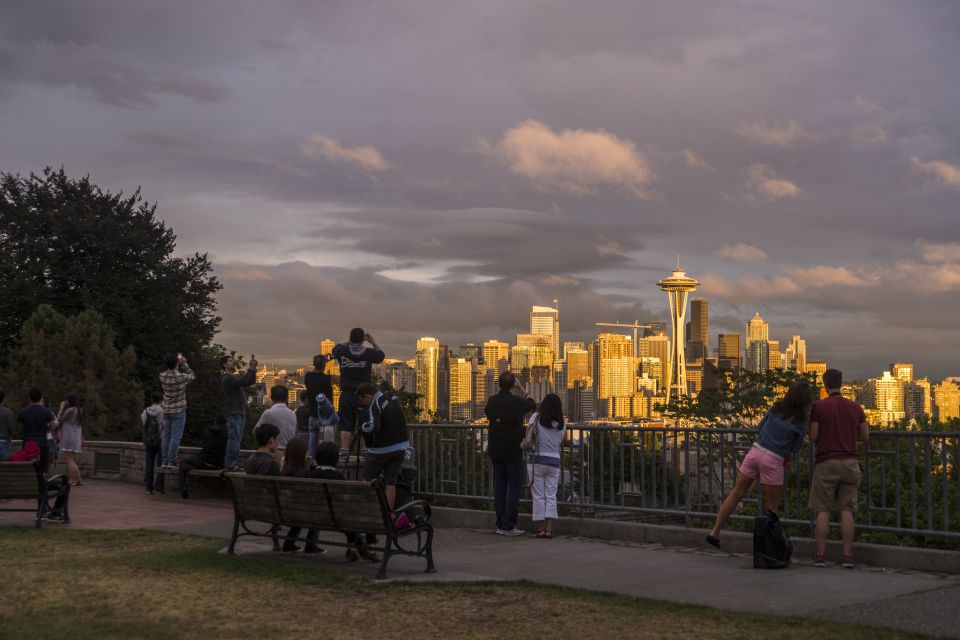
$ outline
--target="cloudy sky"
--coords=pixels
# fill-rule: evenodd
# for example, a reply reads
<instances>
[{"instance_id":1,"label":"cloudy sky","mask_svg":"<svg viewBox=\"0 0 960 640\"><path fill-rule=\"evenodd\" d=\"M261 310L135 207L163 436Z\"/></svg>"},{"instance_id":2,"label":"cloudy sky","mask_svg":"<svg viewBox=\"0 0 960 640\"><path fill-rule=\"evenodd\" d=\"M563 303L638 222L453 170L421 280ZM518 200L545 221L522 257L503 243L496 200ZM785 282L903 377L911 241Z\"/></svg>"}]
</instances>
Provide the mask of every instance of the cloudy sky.
<instances>
[{"instance_id":1,"label":"cloudy sky","mask_svg":"<svg viewBox=\"0 0 960 640\"><path fill-rule=\"evenodd\" d=\"M179 236L179 252L209 251L225 287L219 298L224 345L282 363L306 362L324 336L342 340L351 326L362 325L379 338L391 357L410 357L417 337L431 334L454 346L525 331L530 306L560 299L562 339L590 339L597 321L666 319L666 299L654 283L672 270L677 254L711 304L711 348L718 332L737 331L758 310L782 343L797 333L807 339L809 353L856 376L875 375L891 361L913 361L922 376L959 375L960 299L960 5L954 2L632 2L493 1L91 2L9 4L0 23L0 171L28 173L53 164L117 192L139 187Z\"/></svg>"}]
</instances>

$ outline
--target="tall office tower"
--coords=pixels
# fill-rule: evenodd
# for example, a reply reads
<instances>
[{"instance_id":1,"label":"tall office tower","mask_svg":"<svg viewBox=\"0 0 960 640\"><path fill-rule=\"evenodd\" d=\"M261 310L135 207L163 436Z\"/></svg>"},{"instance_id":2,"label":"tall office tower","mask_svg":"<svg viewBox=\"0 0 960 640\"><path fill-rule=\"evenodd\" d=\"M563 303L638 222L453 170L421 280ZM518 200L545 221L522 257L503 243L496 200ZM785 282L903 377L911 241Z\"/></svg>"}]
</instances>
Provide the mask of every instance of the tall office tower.
<instances>
[{"instance_id":1,"label":"tall office tower","mask_svg":"<svg viewBox=\"0 0 960 640\"><path fill-rule=\"evenodd\" d=\"M644 358L658 358L662 368L659 377L662 389L666 387L669 370L669 360L671 349L670 339L665 335L655 335L640 339L638 352L642 363Z\"/></svg>"},{"instance_id":2,"label":"tall office tower","mask_svg":"<svg viewBox=\"0 0 960 640\"><path fill-rule=\"evenodd\" d=\"M640 359L639 368L640 374L656 381L658 386L658 390L663 389L664 385L664 370L663 361L660 357L648 356L642 356Z\"/></svg>"},{"instance_id":3,"label":"tall office tower","mask_svg":"<svg viewBox=\"0 0 960 640\"><path fill-rule=\"evenodd\" d=\"M592 370L588 352L584 349L572 349L566 350L566 378L568 388L572 388L575 382L579 381L588 386L592 386Z\"/></svg>"},{"instance_id":4,"label":"tall office tower","mask_svg":"<svg viewBox=\"0 0 960 640\"><path fill-rule=\"evenodd\" d=\"M573 350L586 350L586 346L583 342L569 341L564 342L562 347L563 351L563 359L566 359L568 351Z\"/></svg>"},{"instance_id":5,"label":"tall office tower","mask_svg":"<svg viewBox=\"0 0 960 640\"><path fill-rule=\"evenodd\" d=\"M518 345L510 349L510 370L515 373L524 385L528 383L535 368L545 369L548 381L552 370L552 349L547 346L538 346Z\"/></svg>"},{"instance_id":6,"label":"tall office tower","mask_svg":"<svg viewBox=\"0 0 960 640\"><path fill-rule=\"evenodd\" d=\"M550 336L550 346L554 359L560 359L560 339L559 316L558 308L552 307L533 306L530 316L530 334L546 334Z\"/></svg>"},{"instance_id":7,"label":"tall office tower","mask_svg":"<svg viewBox=\"0 0 960 640\"><path fill-rule=\"evenodd\" d=\"M539 333L531 333L527 334L516 334L516 342L517 346L530 347L545 347L552 350L552 338L549 334Z\"/></svg>"},{"instance_id":8,"label":"tall office tower","mask_svg":"<svg viewBox=\"0 0 960 640\"><path fill-rule=\"evenodd\" d=\"M707 356L708 334L708 300L701 298L693 298L690 302L690 310L689 335L687 335L687 354L690 361L701 360Z\"/></svg>"},{"instance_id":9,"label":"tall office tower","mask_svg":"<svg viewBox=\"0 0 960 640\"><path fill-rule=\"evenodd\" d=\"M769 327L767 322L763 320L757 311L754 316L746 325L746 345L755 340L769 340Z\"/></svg>"},{"instance_id":10,"label":"tall office tower","mask_svg":"<svg viewBox=\"0 0 960 640\"><path fill-rule=\"evenodd\" d=\"M580 422L594 420L598 418L596 392L592 387L586 386L578 381L568 395L569 401L568 414L576 421Z\"/></svg>"},{"instance_id":11,"label":"tall office tower","mask_svg":"<svg viewBox=\"0 0 960 640\"><path fill-rule=\"evenodd\" d=\"M416 392L416 380L415 369L406 362L397 360L386 360L381 365L381 376L393 389L411 392Z\"/></svg>"},{"instance_id":12,"label":"tall office tower","mask_svg":"<svg viewBox=\"0 0 960 640\"><path fill-rule=\"evenodd\" d=\"M893 377L904 382L912 382L914 374L914 365L906 363L891 363L889 369Z\"/></svg>"},{"instance_id":13,"label":"tall office tower","mask_svg":"<svg viewBox=\"0 0 960 640\"><path fill-rule=\"evenodd\" d=\"M769 363L770 349L768 340L754 340L749 343L747 350L746 367L750 371L760 373L767 371L770 367Z\"/></svg>"},{"instance_id":14,"label":"tall office tower","mask_svg":"<svg viewBox=\"0 0 960 640\"><path fill-rule=\"evenodd\" d=\"M631 355L607 358L601 368L601 387L606 395L601 397L626 397L632 395L636 390L636 359Z\"/></svg>"},{"instance_id":15,"label":"tall office tower","mask_svg":"<svg viewBox=\"0 0 960 640\"><path fill-rule=\"evenodd\" d=\"M603 332L599 333L594 343L594 369L596 373L595 384L598 399L605 399L612 396L611 381L611 360L626 357L633 355L632 337L620 334Z\"/></svg>"},{"instance_id":16,"label":"tall office tower","mask_svg":"<svg viewBox=\"0 0 960 640\"><path fill-rule=\"evenodd\" d=\"M449 389L450 379L450 359L451 353L448 345L441 343L438 348L437 389L437 402L438 406L437 411L441 419L449 419L450 401Z\"/></svg>"},{"instance_id":17,"label":"tall office tower","mask_svg":"<svg viewBox=\"0 0 960 640\"><path fill-rule=\"evenodd\" d=\"M321 343L321 348L320 353L323 355L331 355L332 351L336 344L333 340L328 339L324 339Z\"/></svg>"},{"instance_id":18,"label":"tall office tower","mask_svg":"<svg viewBox=\"0 0 960 640\"><path fill-rule=\"evenodd\" d=\"M735 373L739 372L740 368L740 334L718 334L717 367L720 371L731 371Z\"/></svg>"},{"instance_id":19,"label":"tall office tower","mask_svg":"<svg viewBox=\"0 0 960 640\"><path fill-rule=\"evenodd\" d=\"M687 371L688 393L693 396L697 396L702 391L704 362L702 359L694 363L688 364Z\"/></svg>"},{"instance_id":20,"label":"tall office tower","mask_svg":"<svg viewBox=\"0 0 960 640\"><path fill-rule=\"evenodd\" d=\"M471 342L469 342L465 345L460 346L459 351L459 357L467 360L476 359L481 362L483 355L483 351L481 347Z\"/></svg>"},{"instance_id":21,"label":"tall office tower","mask_svg":"<svg viewBox=\"0 0 960 640\"><path fill-rule=\"evenodd\" d=\"M483 360L485 364L495 370L498 375L508 370L509 366L510 350L510 346L508 343L495 340L488 340L482 344L483 356Z\"/></svg>"},{"instance_id":22,"label":"tall office tower","mask_svg":"<svg viewBox=\"0 0 960 640\"><path fill-rule=\"evenodd\" d=\"M567 363L563 360L556 360L553 365L553 370L551 387L551 391L559 396L563 400L565 399L566 389L568 388L567 371Z\"/></svg>"},{"instance_id":23,"label":"tall office tower","mask_svg":"<svg viewBox=\"0 0 960 640\"><path fill-rule=\"evenodd\" d=\"M694 291L699 282L688 276L681 270L678 257L678 265L670 277L660 280L658 286L667 294L671 320L672 342L668 365L667 384L665 388L665 396L668 403L672 395L687 395L685 348L685 323L687 300L690 292Z\"/></svg>"},{"instance_id":24,"label":"tall office tower","mask_svg":"<svg viewBox=\"0 0 960 640\"><path fill-rule=\"evenodd\" d=\"M933 387L934 397L936 412L936 417L942 422L956 418L960 418L960 387L957 383L948 379L942 381Z\"/></svg>"},{"instance_id":25,"label":"tall office tower","mask_svg":"<svg viewBox=\"0 0 960 640\"><path fill-rule=\"evenodd\" d=\"M905 387L904 392L904 410L907 418L916 418L922 415L933 416L932 408L931 387L929 380L923 378L915 381L904 382Z\"/></svg>"},{"instance_id":26,"label":"tall office tower","mask_svg":"<svg viewBox=\"0 0 960 640\"><path fill-rule=\"evenodd\" d=\"M667 335L667 323L660 321L650 321L644 329L643 336L646 337L662 335Z\"/></svg>"},{"instance_id":27,"label":"tall office tower","mask_svg":"<svg viewBox=\"0 0 960 640\"><path fill-rule=\"evenodd\" d=\"M483 417L486 403L489 397L496 388L496 382L495 378L496 370L489 367L485 364L473 361L472 366L473 392L473 400L474 404L473 413L474 419L478 419Z\"/></svg>"},{"instance_id":28,"label":"tall office tower","mask_svg":"<svg viewBox=\"0 0 960 640\"><path fill-rule=\"evenodd\" d=\"M422 411L420 417L430 419L429 413L438 413L438 373L440 344L438 339L431 337L423 337L417 341L416 362L416 391L420 396L417 401L418 408Z\"/></svg>"},{"instance_id":29,"label":"tall office tower","mask_svg":"<svg viewBox=\"0 0 960 640\"><path fill-rule=\"evenodd\" d=\"M800 373L806 372L806 362L807 358L806 351L806 341L799 336L793 335L786 351L786 368L793 369Z\"/></svg>"},{"instance_id":30,"label":"tall office tower","mask_svg":"<svg viewBox=\"0 0 960 640\"><path fill-rule=\"evenodd\" d=\"M882 377L868 380L864 388L862 397L867 408L875 410L877 420L881 425L886 426L896 423L905 417L904 405L904 397L905 383L893 377L889 371L884 371Z\"/></svg>"},{"instance_id":31,"label":"tall office tower","mask_svg":"<svg viewBox=\"0 0 960 640\"><path fill-rule=\"evenodd\" d=\"M778 340L768 340L769 358L769 369L778 369L782 368L782 355L779 350L779 346L780 344Z\"/></svg>"},{"instance_id":32,"label":"tall office tower","mask_svg":"<svg viewBox=\"0 0 960 640\"><path fill-rule=\"evenodd\" d=\"M451 421L462 422L473 419L473 393L472 384L473 380L472 361L462 358L452 358L450 362L449 377L449 416Z\"/></svg>"}]
</instances>

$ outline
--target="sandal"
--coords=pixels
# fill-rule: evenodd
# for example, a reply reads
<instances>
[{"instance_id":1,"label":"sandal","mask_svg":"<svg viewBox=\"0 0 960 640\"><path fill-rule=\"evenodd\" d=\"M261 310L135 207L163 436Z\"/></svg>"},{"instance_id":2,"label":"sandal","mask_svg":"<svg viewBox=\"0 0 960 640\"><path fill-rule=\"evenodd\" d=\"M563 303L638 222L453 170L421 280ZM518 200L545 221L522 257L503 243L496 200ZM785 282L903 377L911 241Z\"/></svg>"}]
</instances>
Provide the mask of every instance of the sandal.
<instances>
[{"instance_id":1,"label":"sandal","mask_svg":"<svg viewBox=\"0 0 960 640\"><path fill-rule=\"evenodd\" d=\"M553 537L552 531L548 530L547 529L542 537L548 539L552 539Z\"/></svg>"},{"instance_id":2,"label":"sandal","mask_svg":"<svg viewBox=\"0 0 960 640\"><path fill-rule=\"evenodd\" d=\"M546 534L547 533L545 529L539 529L535 536L537 538L543 538L547 537Z\"/></svg>"},{"instance_id":3,"label":"sandal","mask_svg":"<svg viewBox=\"0 0 960 640\"><path fill-rule=\"evenodd\" d=\"M720 539L709 534L706 537L705 541L712 546L720 550Z\"/></svg>"},{"instance_id":4,"label":"sandal","mask_svg":"<svg viewBox=\"0 0 960 640\"><path fill-rule=\"evenodd\" d=\"M352 548L348 548L345 553L345 557L347 561L351 562L355 562L359 560L359 555L356 550Z\"/></svg>"}]
</instances>

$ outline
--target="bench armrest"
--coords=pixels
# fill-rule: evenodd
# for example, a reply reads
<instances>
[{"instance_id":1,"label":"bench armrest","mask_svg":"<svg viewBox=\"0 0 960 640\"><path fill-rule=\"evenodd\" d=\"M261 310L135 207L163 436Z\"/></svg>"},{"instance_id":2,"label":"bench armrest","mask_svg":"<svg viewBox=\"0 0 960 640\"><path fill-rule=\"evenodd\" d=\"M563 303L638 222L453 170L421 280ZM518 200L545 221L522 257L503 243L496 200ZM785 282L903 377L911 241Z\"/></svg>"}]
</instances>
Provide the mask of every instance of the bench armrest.
<instances>
[{"instance_id":1,"label":"bench armrest","mask_svg":"<svg viewBox=\"0 0 960 640\"><path fill-rule=\"evenodd\" d=\"M432 512L429 503L422 500L414 500L397 507L392 510L391 513L396 514L403 513L408 509L412 507L421 507L424 512L424 517L421 522L429 522Z\"/></svg>"}]
</instances>

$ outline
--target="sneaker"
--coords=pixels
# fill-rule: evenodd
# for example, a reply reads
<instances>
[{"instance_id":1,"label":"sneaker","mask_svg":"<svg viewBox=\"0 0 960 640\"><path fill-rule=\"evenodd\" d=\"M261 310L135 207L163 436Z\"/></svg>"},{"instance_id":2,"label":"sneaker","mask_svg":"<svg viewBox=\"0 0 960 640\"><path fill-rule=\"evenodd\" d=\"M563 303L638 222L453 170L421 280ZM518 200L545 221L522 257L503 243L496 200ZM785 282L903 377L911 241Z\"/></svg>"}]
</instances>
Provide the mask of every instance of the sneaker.
<instances>
[{"instance_id":1,"label":"sneaker","mask_svg":"<svg viewBox=\"0 0 960 640\"><path fill-rule=\"evenodd\" d=\"M827 563L824 556L815 556L813 563L813 566L817 568L827 568Z\"/></svg>"},{"instance_id":2,"label":"sneaker","mask_svg":"<svg viewBox=\"0 0 960 640\"><path fill-rule=\"evenodd\" d=\"M502 531L502 535L511 536L515 537L518 536L523 536L526 532L515 527L510 530L506 530Z\"/></svg>"},{"instance_id":3,"label":"sneaker","mask_svg":"<svg viewBox=\"0 0 960 640\"><path fill-rule=\"evenodd\" d=\"M283 553L287 553L299 551L302 548L298 545L289 543L284 543L282 550Z\"/></svg>"},{"instance_id":4,"label":"sneaker","mask_svg":"<svg viewBox=\"0 0 960 640\"><path fill-rule=\"evenodd\" d=\"M316 545L307 545L304 550L304 554L316 554L318 555L327 553L326 549Z\"/></svg>"},{"instance_id":5,"label":"sneaker","mask_svg":"<svg viewBox=\"0 0 960 640\"><path fill-rule=\"evenodd\" d=\"M845 555L842 559L842 567L846 569L855 569L855 564L854 559L852 555Z\"/></svg>"},{"instance_id":6,"label":"sneaker","mask_svg":"<svg viewBox=\"0 0 960 640\"><path fill-rule=\"evenodd\" d=\"M505 535L506 532L503 530L498 528L495 532L496 535Z\"/></svg>"},{"instance_id":7,"label":"sneaker","mask_svg":"<svg viewBox=\"0 0 960 640\"><path fill-rule=\"evenodd\" d=\"M154 495L154 491L151 489L145 489L145 492L144 492L146 496L150 496Z\"/></svg>"}]
</instances>

